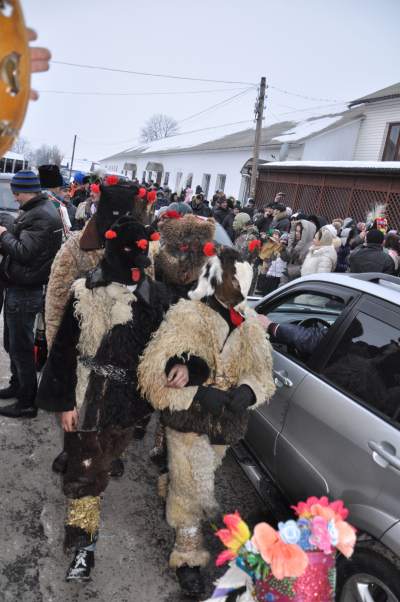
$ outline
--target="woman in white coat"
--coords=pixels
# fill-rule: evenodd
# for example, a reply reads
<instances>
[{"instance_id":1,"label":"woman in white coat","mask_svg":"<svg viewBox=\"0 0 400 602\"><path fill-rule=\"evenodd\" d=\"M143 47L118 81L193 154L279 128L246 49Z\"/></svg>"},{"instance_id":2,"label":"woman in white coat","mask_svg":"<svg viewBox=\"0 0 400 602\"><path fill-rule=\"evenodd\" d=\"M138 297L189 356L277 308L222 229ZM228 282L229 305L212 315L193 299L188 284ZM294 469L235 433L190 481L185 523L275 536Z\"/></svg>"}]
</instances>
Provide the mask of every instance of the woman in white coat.
<instances>
[{"instance_id":1,"label":"woman in white coat","mask_svg":"<svg viewBox=\"0 0 400 602\"><path fill-rule=\"evenodd\" d=\"M333 237L331 232L327 229L324 229L317 232L313 240L313 244L308 253L301 269L301 275L303 276L316 273L329 273L334 271L337 261L337 253L333 245Z\"/></svg>"}]
</instances>

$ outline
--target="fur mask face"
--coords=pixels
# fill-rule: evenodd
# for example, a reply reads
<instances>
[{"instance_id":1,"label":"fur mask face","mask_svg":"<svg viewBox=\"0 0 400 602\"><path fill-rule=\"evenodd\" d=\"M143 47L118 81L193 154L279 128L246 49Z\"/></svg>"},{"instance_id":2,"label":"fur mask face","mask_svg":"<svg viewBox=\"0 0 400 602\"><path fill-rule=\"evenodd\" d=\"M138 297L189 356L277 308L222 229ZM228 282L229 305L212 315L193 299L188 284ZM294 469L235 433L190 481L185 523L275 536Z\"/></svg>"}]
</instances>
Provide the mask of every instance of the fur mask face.
<instances>
[{"instance_id":1,"label":"fur mask face","mask_svg":"<svg viewBox=\"0 0 400 602\"><path fill-rule=\"evenodd\" d=\"M103 272L112 282L116 282L130 286L135 285L139 285L145 278L144 268L151 266L151 262L148 257L149 241L145 227L132 217L126 216L119 219L106 234L105 258L102 262L102 266Z\"/></svg>"},{"instance_id":2,"label":"fur mask face","mask_svg":"<svg viewBox=\"0 0 400 602\"><path fill-rule=\"evenodd\" d=\"M139 192L138 186L104 185L100 185L100 198L96 215L96 222L99 233L102 238L105 236L106 231L110 229L112 225L121 217L127 215L135 217L135 206L136 196Z\"/></svg>"},{"instance_id":3,"label":"fur mask face","mask_svg":"<svg viewBox=\"0 0 400 602\"><path fill-rule=\"evenodd\" d=\"M253 270L248 262L242 261L237 251L231 248L223 248L216 250L217 254L212 257L203 268L200 275L197 288L193 292L189 293L189 297L193 300L199 300L207 296L215 295L219 300L228 305L236 312L243 314L245 310L248 292L250 288L253 275Z\"/></svg>"}]
</instances>

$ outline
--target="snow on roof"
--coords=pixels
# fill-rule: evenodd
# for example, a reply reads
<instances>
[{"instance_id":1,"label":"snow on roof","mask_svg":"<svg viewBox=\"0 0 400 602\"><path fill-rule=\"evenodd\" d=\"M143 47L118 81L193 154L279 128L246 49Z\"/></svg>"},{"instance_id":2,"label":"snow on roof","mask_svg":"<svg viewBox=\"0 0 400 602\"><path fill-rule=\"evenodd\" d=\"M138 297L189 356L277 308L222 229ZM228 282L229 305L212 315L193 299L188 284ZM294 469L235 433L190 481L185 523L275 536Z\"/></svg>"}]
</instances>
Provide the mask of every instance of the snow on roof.
<instances>
[{"instance_id":1,"label":"snow on roof","mask_svg":"<svg viewBox=\"0 0 400 602\"><path fill-rule=\"evenodd\" d=\"M400 97L400 82L393 85L377 91L363 97L359 99L352 101L348 106L349 109L357 105L365 103L369 103L387 99Z\"/></svg>"},{"instance_id":2,"label":"snow on roof","mask_svg":"<svg viewBox=\"0 0 400 602\"><path fill-rule=\"evenodd\" d=\"M312 134L321 132L343 118L343 113L338 114L325 117L308 119L300 122L292 129L275 138L274 140L280 142L298 141L300 139L311 136Z\"/></svg>"},{"instance_id":3,"label":"snow on roof","mask_svg":"<svg viewBox=\"0 0 400 602\"><path fill-rule=\"evenodd\" d=\"M345 169L352 170L397 170L400 174L400 162L390 161L300 161L270 162L266 164L260 165L259 169L263 171L270 169L322 169L341 170Z\"/></svg>"}]
</instances>

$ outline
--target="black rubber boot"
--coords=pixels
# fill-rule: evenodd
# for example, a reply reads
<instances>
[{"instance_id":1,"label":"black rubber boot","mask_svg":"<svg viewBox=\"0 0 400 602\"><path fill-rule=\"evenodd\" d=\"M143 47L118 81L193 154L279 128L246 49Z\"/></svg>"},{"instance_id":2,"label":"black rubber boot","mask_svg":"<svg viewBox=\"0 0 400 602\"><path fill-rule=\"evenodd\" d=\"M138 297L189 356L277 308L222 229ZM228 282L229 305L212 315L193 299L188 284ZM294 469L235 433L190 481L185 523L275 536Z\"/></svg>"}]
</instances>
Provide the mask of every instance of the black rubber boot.
<instances>
[{"instance_id":1,"label":"black rubber boot","mask_svg":"<svg viewBox=\"0 0 400 602\"><path fill-rule=\"evenodd\" d=\"M111 469L110 476L114 478L118 478L122 476L124 473L124 464L121 458L119 458L113 462L111 466Z\"/></svg>"},{"instance_id":2,"label":"black rubber boot","mask_svg":"<svg viewBox=\"0 0 400 602\"><path fill-rule=\"evenodd\" d=\"M0 390L0 399L8 399L16 397L17 391L17 390L10 386L9 387L1 389Z\"/></svg>"},{"instance_id":3,"label":"black rubber boot","mask_svg":"<svg viewBox=\"0 0 400 602\"><path fill-rule=\"evenodd\" d=\"M176 573L180 584L181 589L187 594L192 596L199 595L205 592L205 585L202 577L200 573L200 566L191 567L186 563L176 569Z\"/></svg>"},{"instance_id":4,"label":"black rubber boot","mask_svg":"<svg viewBox=\"0 0 400 602\"><path fill-rule=\"evenodd\" d=\"M55 473L63 475L66 473L68 464L68 456L66 450L64 449L54 460L52 465L52 469Z\"/></svg>"},{"instance_id":5,"label":"black rubber boot","mask_svg":"<svg viewBox=\"0 0 400 602\"><path fill-rule=\"evenodd\" d=\"M66 581L87 582L91 580L90 574L95 564L94 555L94 551L89 551L85 549L78 549L75 553L74 559L69 568L67 572Z\"/></svg>"}]
</instances>

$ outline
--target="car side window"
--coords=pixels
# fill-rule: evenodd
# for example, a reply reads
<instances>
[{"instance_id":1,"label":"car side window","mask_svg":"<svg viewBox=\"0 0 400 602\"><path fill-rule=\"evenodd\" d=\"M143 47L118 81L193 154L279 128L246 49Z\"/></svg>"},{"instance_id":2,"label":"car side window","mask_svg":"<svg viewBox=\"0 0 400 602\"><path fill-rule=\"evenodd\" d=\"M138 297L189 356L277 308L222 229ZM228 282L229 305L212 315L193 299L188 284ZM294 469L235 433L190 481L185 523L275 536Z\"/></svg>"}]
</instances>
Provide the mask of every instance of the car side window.
<instances>
[{"instance_id":1,"label":"car side window","mask_svg":"<svg viewBox=\"0 0 400 602\"><path fill-rule=\"evenodd\" d=\"M346 330L324 369L322 374L334 384L349 393L361 399L365 403L386 415L391 420L400 424L400 330L360 311Z\"/></svg>"},{"instance_id":2,"label":"car side window","mask_svg":"<svg viewBox=\"0 0 400 602\"><path fill-rule=\"evenodd\" d=\"M288 324L302 327L298 329L289 329L277 327L275 331L275 336L271 336L270 340L275 348L305 363L314 349L326 333L328 328L335 322L345 307L344 301L337 296L310 290L304 291L298 290L289 296L282 298L272 306L269 302L260 312L266 316L275 324ZM302 346L307 337L307 347ZM307 334L303 331L307 329Z\"/></svg>"}]
</instances>

